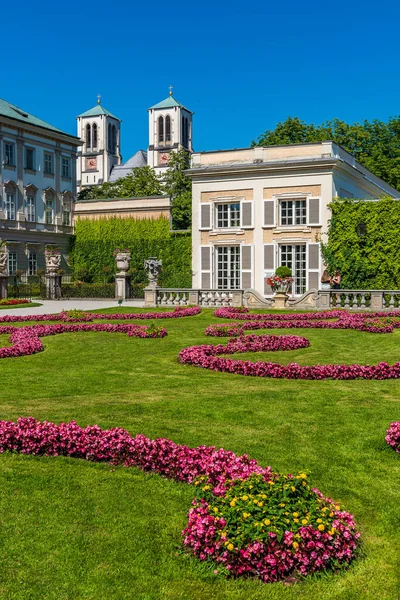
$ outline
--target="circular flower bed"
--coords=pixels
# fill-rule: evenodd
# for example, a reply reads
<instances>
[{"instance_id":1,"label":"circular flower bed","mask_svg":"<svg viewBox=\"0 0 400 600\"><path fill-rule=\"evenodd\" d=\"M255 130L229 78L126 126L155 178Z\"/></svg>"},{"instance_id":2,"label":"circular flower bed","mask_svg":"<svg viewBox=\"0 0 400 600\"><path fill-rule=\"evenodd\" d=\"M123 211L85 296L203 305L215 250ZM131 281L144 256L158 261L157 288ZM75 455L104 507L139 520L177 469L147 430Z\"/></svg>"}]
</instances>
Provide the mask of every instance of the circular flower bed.
<instances>
[{"instance_id":1,"label":"circular flower bed","mask_svg":"<svg viewBox=\"0 0 400 600\"><path fill-rule=\"evenodd\" d=\"M341 380L364 379L376 379L380 380L400 378L400 361L391 365L385 362L375 365L367 365L353 364L349 365L337 364L302 366L296 363L291 363L286 366L278 363L259 361L255 362L220 357L221 355L238 353L281 350L290 350L309 347L309 340L298 336L246 335L229 341L227 345L206 345L194 346L183 349L179 354L178 360L183 364L188 364L216 371L252 376L278 378L316 380L321 380L329 378Z\"/></svg>"},{"instance_id":2,"label":"circular flower bed","mask_svg":"<svg viewBox=\"0 0 400 600\"><path fill-rule=\"evenodd\" d=\"M389 428L386 433L387 433L385 440L386 440L387 444L391 446L398 453L400 453L400 422L392 422Z\"/></svg>"},{"instance_id":3,"label":"circular flower bed","mask_svg":"<svg viewBox=\"0 0 400 600\"><path fill-rule=\"evenodd\" d=\"M355 555L358 536L353 517L347 512L341 511L340 506L310 486L304 472L296 476L276 474L269 479L263 475L254 475L244 480L229 482L227 492L222 496L214 496L210 485L204 483L202 478L194 483L199 484L199 499L193 500L193 507L190 511L188 525L184 531L184 543L201 561L211 558L221 565L224 572L233 576L257 577L266 582L277 581L297 574L304 576L319 570L336 569L348 565Z\"/></svg>"},{"instance_id":4,"label":"circular flower bed","mask_svg":"<svg viewBox=\"0 0 400 600\"><path fill-rule=\"evenodd\" d=\"M204 446L192 448L164 439L151 440L142 435L132 436L125 430L118 428L103 431L99 426L79 427L75 422L58 424L21 417L17 422L0 421L0 453L7 451L46 456L67 456L99 462L107 461L158 473L175 480L195 484L198 494L189 513L187 526L183 533L184 545L202 560L211 559L216 561L227 575L259 578L266 582L281 580L289 576L306 575L320 570L344 568L354 558L359 536L352 516L309 484L307 474L291 475L278 475L269 467L264 468L246 455L236 456L233 452Z\"/></svg>"}]
</instances>

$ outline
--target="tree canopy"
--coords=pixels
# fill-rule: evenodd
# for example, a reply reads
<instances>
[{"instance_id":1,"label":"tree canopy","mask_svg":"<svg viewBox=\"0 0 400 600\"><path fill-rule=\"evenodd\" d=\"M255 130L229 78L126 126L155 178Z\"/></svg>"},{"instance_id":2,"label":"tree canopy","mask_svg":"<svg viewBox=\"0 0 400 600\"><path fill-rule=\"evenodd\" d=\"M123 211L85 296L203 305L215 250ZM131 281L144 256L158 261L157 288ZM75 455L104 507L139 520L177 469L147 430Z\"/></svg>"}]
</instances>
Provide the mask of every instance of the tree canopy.
<instances>
[{"instance_id":1,"label":"tree canopy","mask_svg":"<svg viewBox=\"0 0 400 600\"><path fill-rule=\"evenodd\" d=\"M353 155L358 161L372 172L394 187L400 190L400 116L390 118L387 123L377 120L357 122L350 124L338 119L327 121L319 125L308 124L296 117L289 117L283 122L279 122L273 130L267 130L252 142L252 146L268 146L315 142L327 140L331 140L340 145Z\"/></svg>"},{"instance_id":2,"label":"tree canopy","mask_svg":"<svg viewBox=\"0 0 400 600\"><path fill-rule=\"evenodd\" d=\"M172 221L173 229L188 229L191 225L191 181L184 171L189 165L189 154L184 150L169 153L169 169L162 175L157 175L154 169L147 166L133 168L130 174L113 182L106 182L101 185L84 187L78 194L78 200L116 198L143 197L158 195L167 195L171 197L172 203Z\"/></svg>"}]
</instances>

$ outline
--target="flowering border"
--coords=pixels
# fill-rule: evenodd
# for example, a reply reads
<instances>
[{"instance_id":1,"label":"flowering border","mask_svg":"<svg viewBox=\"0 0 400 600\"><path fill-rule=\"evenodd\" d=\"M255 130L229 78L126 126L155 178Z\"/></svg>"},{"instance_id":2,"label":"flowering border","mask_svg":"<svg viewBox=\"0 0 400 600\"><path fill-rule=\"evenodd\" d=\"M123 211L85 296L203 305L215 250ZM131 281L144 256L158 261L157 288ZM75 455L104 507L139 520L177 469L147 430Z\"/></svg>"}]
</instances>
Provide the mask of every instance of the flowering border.
<instances>
[{"instance_id":1,"label":"flowering border","mask_svg":"<svg viewBox=\"0 0 400 600\"><path fill-rule=\"evenodd\" d=\"M400 453L400 422L392 422L388 430L387 430L385 439L388 445L392 447L397 453Z\"/></svg>"},{"instance_id":2,"label":"flowering border","mask_svg":"<svg viewBox=\"0 0 400 600\"><path fill-rule=\"evenodd\" d=\"M201 312L201 307L176 307L173 311L163 312L129 313L116 313L112 314L106 313L85 313L87 320L99 319L106 320L140 320L153 319L176 318L195 316ZM33 315L16 316L12 315L8 315L0 316L0 323L5 323L43 321L64 321L68 319L68 311L63 311L57 314Z\"/></svg>"},{"instance_id":3,"label":"flowering border","mask_svg":"<svg viewBox=\"0 0 400 600\"><path fill-rule=\"evenodd\" d=\"M3 306L12 306L30 303L31 302L27 299L1 299L0 302L0 307Z\"/></svg>"},{"instance_id":4,"label":"flowering border","mask_svg":"<svg viewBox=\"0 0 400 600\"><path fill-rule=\"evenodd\" d=\"M190 483L201 477L203 483L208 483L214 497L223 496L236 480L244 481L255 475L272 482L280 477L269 467L264 468L246 455L237 456L232 452L205 446L191 448L162 438L151 440L143 435L131 436L126 430L119 428L104 430L96 425L82 428L74 421L58 425L47 421L41 422L31 417L21 418L16 422L0 420L0 453L7 451L40 456L66 456L93 461L134 466L145 471L155 472L175 480ZM257 576L265 582L276 581L296 572L305 575L332 566L336 567L346 565L354 558L359 536L352 515L344 511L329 498L325 498L318 489L312 488L317 497L331 506L334 530L330 532L323 532L309 525L299 528L294 545L294 532L286 531L281 541L272 532L267 543L257 541L242 549L226 549L218 529L226 525L208 512L208 503L203 500L194 500L188 516L188 525L182 533L185 545L202 561L210 557L224 565L227 573L236 576Z\"/></svg>"}]
</instances>

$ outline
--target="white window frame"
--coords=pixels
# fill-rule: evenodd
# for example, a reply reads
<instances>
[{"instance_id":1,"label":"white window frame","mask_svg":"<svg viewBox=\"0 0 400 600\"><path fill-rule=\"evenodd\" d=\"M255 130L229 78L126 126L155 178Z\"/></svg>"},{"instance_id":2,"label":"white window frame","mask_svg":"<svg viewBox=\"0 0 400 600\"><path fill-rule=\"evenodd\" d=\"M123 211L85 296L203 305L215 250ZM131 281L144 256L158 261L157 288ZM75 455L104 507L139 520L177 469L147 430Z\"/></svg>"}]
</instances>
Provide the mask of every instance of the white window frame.
<instances>
[{"instance_id":1,"label":"white window frame","mask_svg":"<svg viewBox=\"0 0 400 600\"><path fill-rule=\"evenodd\" d=\"M16 162L15 157L15 144L11 142L5 141L4 144L4 163L7 165L11 166L15 166Z\"/></svg>"},{"instance_id":2,"label":"white window frame","mask_svg":"<svg viewBox=\"0 0 400 600\"><path fill-rule=\"evenodd\" d=\"M7 192L5 194L5 207L6 219L9 220L15 220L16 218L16 207L15 203L16 199L16 194Z\"/></svg>"},{"instance_id":3,"label":"white window frame","mask_svg":"<svg viewBox=\"0 0 400 600\"><path fill-rule=\"evenodd\" d=\"M71 224L71 205L70 201L63 201L63 206L62 204L63 209L62 214L62 224L65 226L70 226ZM67 214L68 216L67 220L66 218Z\"/></svg>"},{"instance_id":4,"label":"white window frame","mask_svg":"<svg viewBox=\"0 0 400 600\"><path fill-rule=\"evenodd\" d=\"M279 228L303 228L307 227L308 223L308 203L306 195L301 197L291 197L285 198L283 197L279 198ZM292 220L294 221L296 217L295 213L295 209L294 202L304 202L305 208L305 212L304 219L304 223L296 223L294 222L290 224L282 222L282 202L292 203Z\"/></svg>"},{"instance_id":5,"label":"white window frame","mask_svg":"<svg viewBox=\"0 0 400 600\"><path fill-rule=\"evenodd\" d=\"M28 253L28 276L32 276L37 275L37 253L34 251L29 250Z\"/></svg>"},{"instance_id":6,"label":"white window frame","mask_svg":"<svg viewBox=\"0 0 400 600\"><path fill-rule=\"evenodd\" d=\"M44 155L44 174L49 175L53 175L54 173L54 157L52 153L50 152L46 152L45 150ZM50 167L50 170L47 169Z\"/></svg>"},{"instance_id":7,"label":"white window frame","mask_svg":"<svg viewBox=\"0 0 400 600\"><path fill-rule=\"evenodd\" d=\"M45 224L50 225L54 224L54 200L52 199L46 199L45 202ZM51 213L51 219L49 222L48 218L48 215L50 215Z\"/></svg>"},{"instance_id":8,"label":"white window frame","mask_svg":"<svg viewBox=\"0 0 400 600\"><path fill-rule=\"evenodd\" d=\"M71 162L70 158L66 156L62 156L62 177L65 179L70 179L71 177Z\"/></svg>"},{"instance_id":9,"label":"white window frame","mask_svg":"<svg viewBox=\"0 0 400 600\"><path fill-rule=\"evenodd\" d=\"M215 229L220 230L236 230L241 228L241 204L240 200L238 201L230 201L226 202L220 201L216 202L214 206L215 214ZM218 209L223 206L227 206L227 217L228 225L219 225L218 218ZM232 212L231 205L238 205L238 211L239 225L232 225L231 222L232 216Z\"/></svg>"},{"instance_id":10,"label":"white window frame","mask_svg":"<svg viewBox=\"0 0 400 600\"><path fill-rule=\"evenodd\" d=\"M214 264L212 263L214 270L214 283L215 289L222 290L232 290L241 289L242 280L241 273L241 265L242 261L241 252L241 244L221 244L223 243L214 246ZM227 261L228 271L227 280L230 281L230 277L229 273L231 272L232 247L236 249L235 255L236 254L235 258L238 258L238 266L235 271L238 271L238 280L237 278L238 287L232 288L230 285L226 288L218 287L218 280L219 276L218 267L218 263L219 251L223 248L228 248L227 257Z\"/></svg>"},{"instance_id":11,"label":"white window frame","mask_svg":"<svg viewBox=\"0 0 400 600\"><path fill-rule=\"evenodd\" d=\"M36 196L29 193L26 197L26 218L27 222L36 222Z\"/></svg>"},{"instance_id":12,"label":"white window frame","mask_svg":"<svg viewBox=\"0 0 400 600\"><path fill-rule=\"evenodd\" d=\"M14 251L10 252L9 250L8 254L7 263L7 270L8 276L12 276L16 274L18 263L18 257L17 252Z\"/></svg>"}]
</instances>

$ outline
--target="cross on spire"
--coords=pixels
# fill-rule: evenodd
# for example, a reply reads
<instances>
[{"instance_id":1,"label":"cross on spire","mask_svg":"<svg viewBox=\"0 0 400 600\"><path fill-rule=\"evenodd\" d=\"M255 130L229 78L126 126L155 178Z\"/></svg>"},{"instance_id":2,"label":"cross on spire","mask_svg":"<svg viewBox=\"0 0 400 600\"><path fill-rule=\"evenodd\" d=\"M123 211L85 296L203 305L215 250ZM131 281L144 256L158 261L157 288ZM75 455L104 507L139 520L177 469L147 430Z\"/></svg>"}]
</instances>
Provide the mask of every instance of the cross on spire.
<instances>
[{"instance_id":1,"label":"cross on spire","mask_svg":"<svg viewBox=\"0 0 400 600\"><path fill-rule=\"evenodd\" d=\"M101 103L101 96L99 93L97 96L97 102L99 106Z\"/></svg>"},{"instance_id":2,"label":"cross on spire","mask_svg":"<svg viewBox=\"0 0 400 600\"><path fill-rule=\"evenodd\" d=\"M169 87L169 96L172 97L173 91L172 93L173 87L171 84Z\"/></svg>"}]
</instances>

